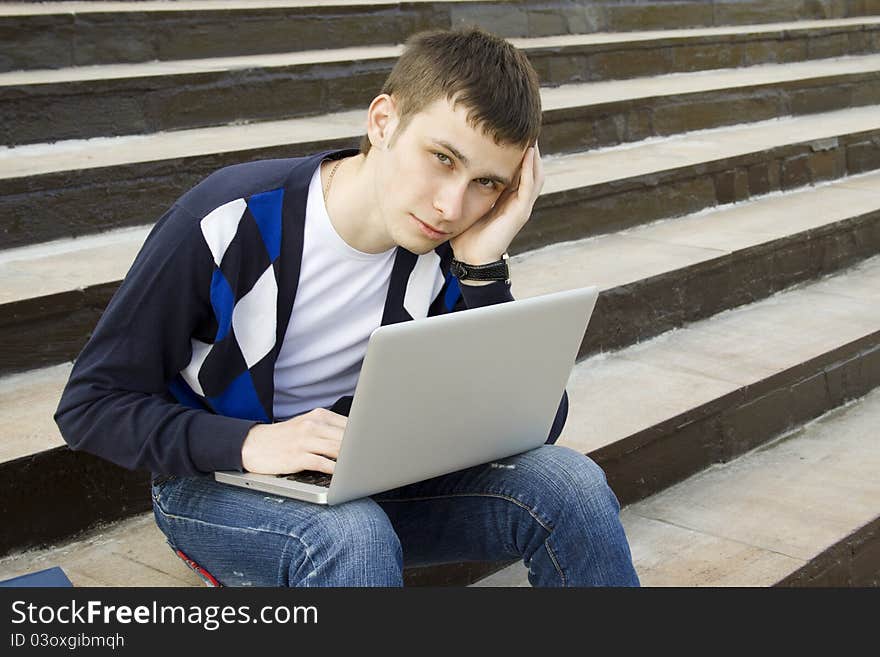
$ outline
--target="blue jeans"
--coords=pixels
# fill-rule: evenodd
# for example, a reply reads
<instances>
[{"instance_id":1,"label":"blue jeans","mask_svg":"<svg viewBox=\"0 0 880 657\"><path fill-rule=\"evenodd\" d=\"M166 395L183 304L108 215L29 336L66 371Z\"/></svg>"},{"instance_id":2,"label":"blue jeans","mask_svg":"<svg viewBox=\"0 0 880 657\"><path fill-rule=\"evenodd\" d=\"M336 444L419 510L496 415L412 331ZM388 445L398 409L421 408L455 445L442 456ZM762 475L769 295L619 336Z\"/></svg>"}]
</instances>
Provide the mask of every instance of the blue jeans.
<instances>
[{"instance_id":1,"label":"blue jeans","mask_svg":"<svg viewBox=\"0 0 880 657\"><path fill-rule=\"evenodd\" d=\"M336 506L317 505L214 482L212 477L173 478L153 485L153 506L156 520L172 548L181 550L226 586L402 586L404 565L523 559L532 586L635 586L639 584L619 514L619 504L601 469L586 456L564 446L545 445L540 448L493 463L473 467Z\"/></svg>"}]
</instances>

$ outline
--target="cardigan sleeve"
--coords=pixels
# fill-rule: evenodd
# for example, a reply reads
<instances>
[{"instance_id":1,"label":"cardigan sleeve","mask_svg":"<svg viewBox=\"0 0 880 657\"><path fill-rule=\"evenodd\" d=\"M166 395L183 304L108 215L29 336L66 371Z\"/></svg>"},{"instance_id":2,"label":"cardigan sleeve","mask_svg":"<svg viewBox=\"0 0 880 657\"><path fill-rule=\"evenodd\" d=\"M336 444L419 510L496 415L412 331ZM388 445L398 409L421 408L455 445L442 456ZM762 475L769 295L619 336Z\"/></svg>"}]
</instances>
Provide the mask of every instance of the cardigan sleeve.
<instances>
[{"instance_id":1,"label":"cardigan sleeve","mask_svg":"<svg viewBox=\"0 0 880 657\"><path fill-rule=\"evenodd\" d=\"M156 224L75 362L54 416L63 437L72 449L89 452L129 469L146 469L158 474L191 475L226 469L241 469L241 444L254 421L226 417L180 404L168 392L170 383L191 359L191 337L213 317L210 296L213 258L201 232L198 219L176 204Z\"/></svg>"}]
</instances>

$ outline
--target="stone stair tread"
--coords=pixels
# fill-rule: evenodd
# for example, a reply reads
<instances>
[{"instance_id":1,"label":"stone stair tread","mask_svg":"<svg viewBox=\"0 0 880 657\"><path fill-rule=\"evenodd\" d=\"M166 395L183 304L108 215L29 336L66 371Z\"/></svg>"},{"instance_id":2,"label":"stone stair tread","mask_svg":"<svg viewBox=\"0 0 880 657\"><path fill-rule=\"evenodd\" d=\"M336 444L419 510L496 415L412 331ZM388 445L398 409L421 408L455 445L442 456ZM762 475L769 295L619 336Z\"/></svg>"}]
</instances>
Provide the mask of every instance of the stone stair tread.
<instances>
[{"instance_id":1,"label":"stone stair tread","mask_svg":"<svg viewBox=\"0 0 880 657\"><path fill-rule=\"evenodd\" d=\"M0 378L0 417L3 421L0 431L0 462L7 462L25 456L61 446L65 444L52 417L73 363L64 363L55 366L33 370Z\"/></svg>"},{"instance_id":2,"label":"stone stair tread","mask_svg":"<svg viewBox=\"0 0 880 657\"><path fill-rule=\"evenodd\" d=\"M246 69L329 63L397 57L402 53L402 45L369 46L314 50L297 52L225 57L201 58L196 59L96 65L53 69L14 71L0 74L0 87L18 85L35 85L93 80L107 80L176 75Z\"/></svg>"},{"instance_id":3,"label":"stone stair tread","mask_svg":"<svg viewBox=\"0 0 880 657\"><path fill-rule=\"evenodd\" d=\"M685 480L623 509L622 517L643 586L769 586L779 582L858 529L880 517L880 481L875 474L880 466L880 443L874 439L880 415L880 389L837 408L774 441L729 462L712 466ZM515 564L479 582L475 586L528 586L527 572L522 564Z\"/></svg>"},{"instance_id":4,"label":"stone stair tread","mask_svg":"<svg viewBox=\"0 0 880 657\"><path fill-rule=\"evenodd\" d=\"M105 282L121 281L153 226L120 229L90 236L58 240L47 243L0 251L0 280L4 281L0 294L0 304L38 296L44 296L71 290L80 289Z\"/></svg>"},{"instance_id":5,"label":"stone stair tread","mask_svg":"<svg viewBox=\"0 0 880 657\"><path fill-rule=\"evenodd\" d=\"M532 47L542 47L558 45L581 45L625 43L633 41L645 41L694 38L712 36L763 34L777 32L792 34L803 31L877 24L880 20L880 16L867 15L845 18L797 20L783 22L757 23L718 26L606 32L598 32L523 39L510 38L511 42L520 47L520 43L527 43Z\"/></svg>"},{"instance_id":6,"label":"stone stair tread","mask_svg":"<svg viewBox=\"0 0 880 657\"><path fill-rule=\"evenodd\" d=\"M204 585L201 579L173 554L155 523L151 512L147 512L91 530L68 541L42 549L29 550L8 555L0 560L0 580L59 565L68 576L74 586L83 587L107 586L176 587Z\"/></svg>"},{"instance_id":7,"label":"stone stair tread","mask_svg":"<svg viewBox=\"0 0 880 657\"><path fill-rule=\"evenodd\" d=\"M185 12L210 10L225 11L236 9L266 9L292 7L314 7L364 5L366 0L288 0L155 0L109 1L74 1L4 2L0 7L0 16L9 15L31 15L64 14L142 12ZM369 5L396 5L400 0L368 0ZM453 2L490 2L494 0L447 0ZM436 0L407 0L414 3L433 2Z\"/></svg>"},{"instance_id":8,"label":"stone stair tread","mask_svg":"<svg viewBox=\"0 0 880 657\"><path fill-rule=\"evenodd\" d=\"M558 273L565 272L569 280L584 279L605 289L720 256L726 253L876 210L880 204L880 172L871 172L785 193L775 193L727 206L720 206L689 215L572 243L559 243L514 257L528 267L528 262L547 263L533 276L514 276L515 292L524 297L548 291L565 280ZM122 280L152 226L140 226L0 251L0 303L8 303ZM549 161L546 168L548 178L544 192L550 181L552 165ZM579 253L585 248L590 248L590 257L584 259Z\"/></svg>"},{"instance_id":9,"label":"stone stair tread","mask_svg":"<svg viewBox=\"0 0 880 657\"><path fill-rule=\"evenodd\" d=\"M274 67L285 67L313 64L326 64L374 60L399 57L403 50L403 44L390 43L385 45L359 46L249 55L90 65L48 69L32 69L11 71L0 73L0 88L8 86L37 85L103 80L133 79L148 77L181 75L250 69L264 69L269 71ZM779 24L634 32L598 33L536 37L508 38L511 43L524 51L582 46L677 39L692 39L701 37L743 34L761 34L781 31L788 35L801 31L861 25L868 26L880 24L880 16ZM821 62L825 59L815 59L807 61Z\"/></svg>"},{"instance_id":10,"label":"stone stair tread","mask_svg":"<svg viewBox=\"0 0 880 657\"><path fill-rule=\"evenodd\" d=\"M13 16L26 16L71 15L95 13L105 14L144 13L176 13L243 10L249 11L304 7L325 7L365 5L363 0L144 0L131 2L119 1L89 1L3 2L0 6L0 17ZM843 18L795 20L741 25L613 32L595 32L583 35L568 35L576 38L583 36L594 37L599 43L631 40L629 34L636 38L653 39L660 35L681 36L749 33L845 26L875 21L877 17L868 15ZM501 4L500 0L446 0L453 4L477 3L490 5L493 1ZM368 4L378 6L399 4L399 0L369 0ZM436 0L410 0L414 3L429 3L436 4Z\"/></svg>"}]
</instances>

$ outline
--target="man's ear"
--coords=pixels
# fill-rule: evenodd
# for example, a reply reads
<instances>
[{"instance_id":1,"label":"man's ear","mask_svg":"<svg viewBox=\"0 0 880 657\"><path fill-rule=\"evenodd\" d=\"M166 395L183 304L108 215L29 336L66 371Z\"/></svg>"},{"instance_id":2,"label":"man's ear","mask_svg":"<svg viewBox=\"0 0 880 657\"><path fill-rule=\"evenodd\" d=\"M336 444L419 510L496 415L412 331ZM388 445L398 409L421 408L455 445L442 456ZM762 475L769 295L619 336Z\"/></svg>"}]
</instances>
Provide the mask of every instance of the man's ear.
<instances>
[{"instance_id":1,"label":"man's ear","mask_svg":"<svg viewBox=\"0 0 880 657\"><path fill-rule=\"evenodd\" d=\"M367 133L373 147L385 150L398 123L398 119L396 103L393 97L388 94L381 94L374 98L368 109L367 124Z\"/></svg>"}]
</instances>

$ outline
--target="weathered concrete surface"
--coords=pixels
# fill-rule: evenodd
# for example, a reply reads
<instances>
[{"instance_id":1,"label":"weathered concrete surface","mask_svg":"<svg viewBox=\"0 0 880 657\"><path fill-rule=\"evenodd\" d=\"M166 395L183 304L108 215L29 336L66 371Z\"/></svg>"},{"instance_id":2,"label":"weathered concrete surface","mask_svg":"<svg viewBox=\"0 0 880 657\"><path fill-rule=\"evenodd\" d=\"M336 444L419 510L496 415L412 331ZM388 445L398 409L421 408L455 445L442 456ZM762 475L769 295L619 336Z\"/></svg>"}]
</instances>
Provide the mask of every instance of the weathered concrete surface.
<instances>
[{"instance_id":1,"label":"weathered concrete surface","mask_svg":"<svg viewBox=\"0 0 880 657\"><path fill-rule=\"evenodd\" d=\"M73 67L60 69L0 73L0 111L9 119L0 129L0 140L9 145L211 126L233 122L274 120L348 110L369 104L403 49L398 45L309 50L297 43L298 51L268 55ZM794 25L780 33L718 36L689 36L683 41L661 37L658 41L639 40L623 44L578 44L572 40L541 40L549 45L534 49L530 40L518 41L534 65L544 86L718 69L875 53L880 45L880 21L828 29L832 33L845 28L845 34L835 34L837 47L818 54L809 51L819 36ZM790 104L797 112L826 110L842 107L837 97L877 97L877 90L855 93L851 89L867 86L864 81L835 89L833 93L793 91ZM693 128L708 127L712 117L726 108L717 98L702 108L691 109ZM658 135L675 132L679 115L673 110L660 108L656 119ZM755 55L755 38L768 39ZM765 107L766 116L742 117L751 121L771 115ZM749 99L739 98L737 104L748 107Z\"/></svg>"},{"instance_id":2,"label":"weathered concrete surface","mask_svg":"<svg viewBox=\"0 0 880 657\"><path fill-rule=\"evenodd\" d=\"M833 411L769 445L765 445L729 463L716 465L670 488L623 509L622 517L643 586L770 586L784 580L794 585L880 586L880 559L877 554L877 538L862 547L861 554L874 553L873 561L860 563L861 572L850 569L860 554L837 554L837 564L824 557L835 544L844 543L880 518L880 480L876 475L880 462L880 443L876 439L876 428L880 419L880 391L876 390L861 399ZM476 586L528 586L526 570L518 563L479 582ZM803 570L823 571L834 567L838 573L833 581L798 581L797 574Z\"/></svg>"},{"instance_id":3,"label":"weathered concrete surface","mask_svg":"<svg viewBox=\"0 0 880 657\"><path fill-rule=\"evenodd\" d=\"M0 416L2 423L0 430L0 462L7 462L27 455L61 446L64 442L52 418L71 368L70 362L59 365L1 378L0 384Z\"/></svg>"},{"instance_id":4,"label":"weathered concrete surface","mask_svg":"<svg viewBox=\"0 0 880 657\"><path fill-rule=\"evenodd\" d=\"M418 0L401 4L384 1L367 3L345 0L331 3L151 2L99 2L3 3L0 10L0 48L0 70L48 67L83 66L117 62L130 62L286 52L294 48L323 48L328 43L346 43L357 46L403 42L408 35L423 29L477 24L507 38L564 35L578 36L595 32L661 30L680 32L683 27L717 25L723 31L783 32L793 19L815 26L815 19L832 19L839 30L854 23L843 16L862 17L879 10L863 0L822 0L805 4L799 0L711 2L597 2L593 0L521 2L466 1L438 2ZM826 50L839 47L840 35L832 32L831 38L814 37ZM764 48L747 48L760 55Z\"/></svg>"}]
</instances>

